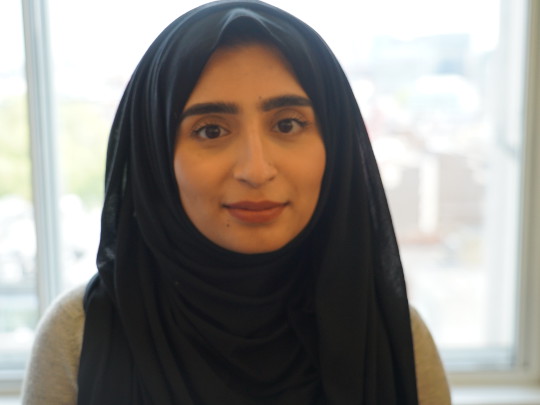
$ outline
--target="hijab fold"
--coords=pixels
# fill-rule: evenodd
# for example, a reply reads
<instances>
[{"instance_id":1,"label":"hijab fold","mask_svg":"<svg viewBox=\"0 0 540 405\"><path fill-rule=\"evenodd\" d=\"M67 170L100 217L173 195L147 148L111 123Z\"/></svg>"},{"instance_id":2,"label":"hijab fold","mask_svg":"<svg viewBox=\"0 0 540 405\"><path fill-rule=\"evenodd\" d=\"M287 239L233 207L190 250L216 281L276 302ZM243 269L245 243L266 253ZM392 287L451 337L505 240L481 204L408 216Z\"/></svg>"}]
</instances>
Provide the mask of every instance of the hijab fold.
<instances>
[{"instance_id":1,"label":"hijab fold","mask_svg":"<svg viewBox=\"0 0 540 405\"><path fill-rule=\"evenodd\" d=\"M241 405L269 404L282 405L351 404L364 405L417 405L415 373L409 312L404 279L390 214L363 120L345 74L324 41L309 27L291 15L260 1L230 1L213 2L184 14L163 31L143 57L126 88L111 129L107 155L106 186L100 245L97 258L98 274L90 281L83 301L86 317L78 380L78 404ZM219 46L256 40L277 47L286 58L313 105L326 149L326 167L317 208L307 227L286 246L274 252L248 255L232 252L213 244L194 227L182 208L173 169L176 130L183 107L212 52Z\"/></svg>"}]
</instances>

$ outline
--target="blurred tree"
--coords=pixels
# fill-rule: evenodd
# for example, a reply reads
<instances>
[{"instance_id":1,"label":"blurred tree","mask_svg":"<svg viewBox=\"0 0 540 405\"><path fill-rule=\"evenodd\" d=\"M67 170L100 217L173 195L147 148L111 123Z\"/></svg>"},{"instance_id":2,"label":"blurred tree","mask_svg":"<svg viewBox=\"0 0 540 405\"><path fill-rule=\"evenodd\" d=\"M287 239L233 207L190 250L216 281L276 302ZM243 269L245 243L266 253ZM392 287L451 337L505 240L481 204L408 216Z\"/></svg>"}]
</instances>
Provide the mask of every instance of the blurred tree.
<instances>
[{"instance_id":1,"label":"blurred tree","mask_svg":"<svg viewBox=\"0 0 540 405\"><path fill-rule=\"evenodd\" d=\"M59 120L61 169L64 194L77 194L88 208L101 203L103 194L106 145L110 123L105 113L101 111L98 105L82 101L65 101L59 105Z\"/></svg>"},{"instance_id":2,"label":"blurred tree","mask_svg":"<svg viewBox=\"0 0 540 405\"><path fill-rule=\"evenodd\" d=\"M0 104L0 197L9 194L16 194L30 200L31 196L31 173L27 109L27 103L24 95L5 99Z\"/></svg>"}]
</instances>

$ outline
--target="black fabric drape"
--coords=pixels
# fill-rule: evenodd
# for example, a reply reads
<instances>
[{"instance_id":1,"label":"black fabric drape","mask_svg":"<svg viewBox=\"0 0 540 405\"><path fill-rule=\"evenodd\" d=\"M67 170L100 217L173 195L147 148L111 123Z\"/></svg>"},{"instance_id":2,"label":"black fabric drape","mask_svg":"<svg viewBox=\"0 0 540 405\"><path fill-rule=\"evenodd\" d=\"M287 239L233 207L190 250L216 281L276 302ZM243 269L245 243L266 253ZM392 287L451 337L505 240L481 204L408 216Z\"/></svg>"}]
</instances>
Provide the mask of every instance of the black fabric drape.
<instances>
[{"instance_id":1,"label":"black fabric drape","mask_svg":"<svg viewBox=\"0 0 540 405\"><path fill-rule=\"evenodd\" d=\"M312 29L287 13L257 1L221 1L202 6L177 19L158 37L141 60L126 89L112 127L107 154L106 186L97 274L88 285L84 301L86 317L78 380L80 405L129 404L233 405L270 404L288 405L317 404L417 404L415 373L409 313L403 273L388 207L363 120L347 80L332 52ZM326 167L319 201L313 218L299 236L277 252L248 255L231 252L211 243L192 225L181 206L173 170L175 136L180 113L211 53L229 36L263 40L277 46L289 62L313 104L326 148Z\"/></svg>"}]
</instances>

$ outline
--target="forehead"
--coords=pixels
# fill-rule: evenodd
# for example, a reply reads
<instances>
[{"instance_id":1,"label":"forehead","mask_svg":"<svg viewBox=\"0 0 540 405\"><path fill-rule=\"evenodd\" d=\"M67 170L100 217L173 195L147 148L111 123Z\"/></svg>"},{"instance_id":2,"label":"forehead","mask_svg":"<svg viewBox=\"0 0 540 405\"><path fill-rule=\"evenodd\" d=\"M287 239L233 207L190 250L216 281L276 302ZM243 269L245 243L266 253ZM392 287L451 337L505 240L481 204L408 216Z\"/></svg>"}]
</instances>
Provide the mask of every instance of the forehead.
<instances>
[{"instance_id":1,"label":"forehead","mask_svg":"<svg viewBox=\"0 0 540 405\"><path fill-rule=\"evenodd\" d=\"M270 45L255 43L235 46L218 48L211 56L205 66L192 92L187 104L206 102L218 99L225 100L232 98L238 98L269 97L281 94L295 94L307 96L296 78L290 65L278 49Z\"/></svg>"}]
</instances>

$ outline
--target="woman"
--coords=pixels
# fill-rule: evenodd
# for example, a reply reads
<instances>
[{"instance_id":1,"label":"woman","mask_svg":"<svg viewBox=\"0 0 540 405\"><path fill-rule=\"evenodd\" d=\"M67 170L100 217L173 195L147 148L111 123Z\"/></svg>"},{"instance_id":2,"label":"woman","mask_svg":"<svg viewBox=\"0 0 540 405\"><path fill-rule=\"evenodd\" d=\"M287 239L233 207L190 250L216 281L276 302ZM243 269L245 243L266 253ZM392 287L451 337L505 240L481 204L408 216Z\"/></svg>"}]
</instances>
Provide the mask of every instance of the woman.
<instances>
[{"instance_id":1,"label":"woman","mask_svg":"<svg viewBox=\"0 0 540 405\"><path fill-rule=\"evenodd\" d=\"M362 118L347 80L333 54L315 32L299 20L271 6L256 1L227 1L208 4L186 14L167 27L146 52L126 89L112 127L107 156L106 188L97 275L88 285L61 298L41 323L24 389L24 404L378 404L449 404L448 389L438 355L426 328L413 310L410 315L399 255L381 182Z\"/></svg>"}]
</instances>

